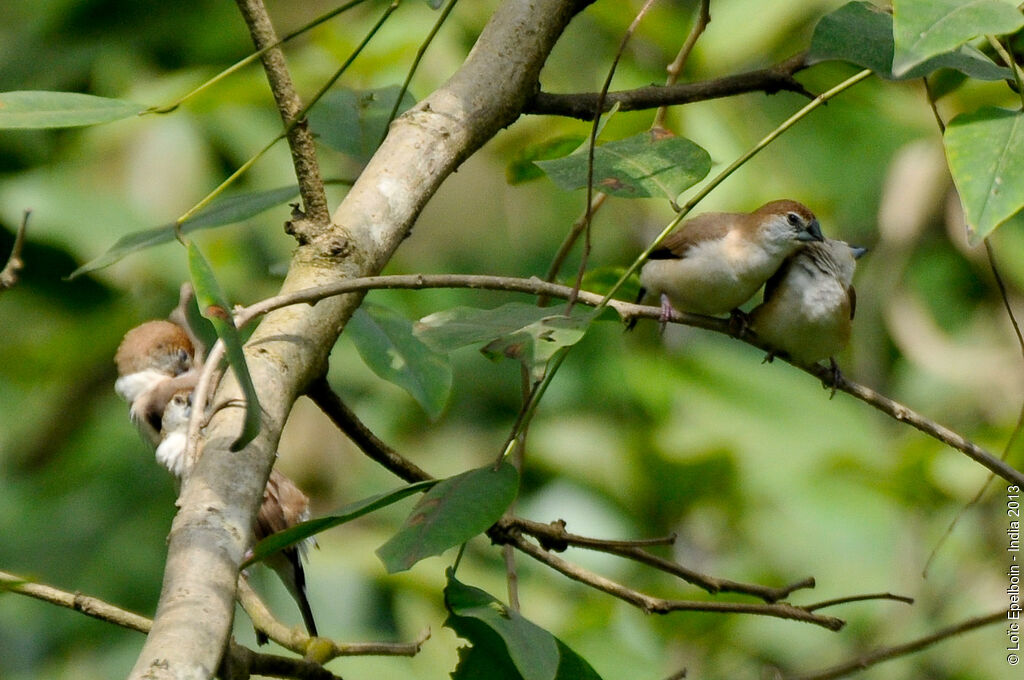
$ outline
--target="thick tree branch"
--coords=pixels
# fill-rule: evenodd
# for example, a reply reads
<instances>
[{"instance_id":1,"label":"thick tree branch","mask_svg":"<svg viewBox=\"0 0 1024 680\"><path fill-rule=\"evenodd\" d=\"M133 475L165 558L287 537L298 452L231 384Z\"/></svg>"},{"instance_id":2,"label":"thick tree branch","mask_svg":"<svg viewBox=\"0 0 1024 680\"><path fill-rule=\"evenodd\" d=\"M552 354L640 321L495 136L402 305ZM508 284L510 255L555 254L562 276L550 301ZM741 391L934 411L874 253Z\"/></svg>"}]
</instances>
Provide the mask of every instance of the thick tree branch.
<instances>
[{"instance_id":1,"label":"thick tree branch","mask_svg":"<svg viewBox=\"0 0 1024 680\"><path fill-rule=\"evenodd\" d=\"M313 307L290 306L266 315L247 344L247 364L260 395L264 416L261 434L240 453L229 450L243 423L241 409L222 409L211 418L202 455L182 491L170 536L163 588L152 631L136 663L132 678L210 678L217 667L230 629L238 569L250 539L251 527L276 451L281 429L296 398L325 370L327 354L362 297L360 293L323 300ZM507 0L498 6L463 66L445 84L393 123L388 135L336 212L327 231L313 233L295 252L283 288L284 293L378 273L408 233L424 205L448 175L496 133L516 119L537 82L542 65L570 19L588 3L584 0ZM231 373L220 383L218 401L242 396Z\"/></svg>"},{"instance_id":2,"label":"thick tree branch","mask_svg":"<svg viewBox=\"0 0 1024 680\"><path fill-rule=\"evenodd\" d=\"M705 81L667 86L648 86L625 91L609 92L603 99L601 112L605 113L618 104L620 111L636 111L675 105L680 105L752 92L776 93L780 91L790 91L814 98L793 76L807 66L805 53L799 53L771 67ZM600 93L556 94L537 92L529 102L523 113L542 115L555 115L587 120L593 120Z\"/></svg>"}]
</instances>

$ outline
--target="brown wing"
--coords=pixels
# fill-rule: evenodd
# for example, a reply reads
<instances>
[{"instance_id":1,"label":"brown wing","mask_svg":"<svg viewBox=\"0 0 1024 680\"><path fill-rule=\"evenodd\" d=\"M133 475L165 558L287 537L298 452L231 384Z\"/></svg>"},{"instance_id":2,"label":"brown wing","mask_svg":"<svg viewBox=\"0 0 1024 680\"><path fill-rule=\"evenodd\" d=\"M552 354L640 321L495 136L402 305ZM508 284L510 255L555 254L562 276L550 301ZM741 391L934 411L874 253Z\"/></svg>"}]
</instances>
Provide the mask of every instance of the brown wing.
<instances>
[{"instance_id":1,"label":"brown wing","mask_svg":"<svg viewBox=\"0 0 1024 680\"><path fill-rule=\"evenodd\" d=\"M272 534L294 526L308 517L309 499L289 478L273 468L264 493L264 499L257 514L254 534L257 541Z\"/></svg>"},{"instance_id":2,"label":"brown wing","mask_svg":"<svg viewBox=\"0 0 1024 680\"><path fill-rule=\"evenodd\" d=\"M694 246L702 242L723 237L741 215L728 213L706 213L690 220L685 223L677 230L668 235L658 249L652 252L649 259L680 259L686 256L687 251Z\"/></svg>"}]
</instances>

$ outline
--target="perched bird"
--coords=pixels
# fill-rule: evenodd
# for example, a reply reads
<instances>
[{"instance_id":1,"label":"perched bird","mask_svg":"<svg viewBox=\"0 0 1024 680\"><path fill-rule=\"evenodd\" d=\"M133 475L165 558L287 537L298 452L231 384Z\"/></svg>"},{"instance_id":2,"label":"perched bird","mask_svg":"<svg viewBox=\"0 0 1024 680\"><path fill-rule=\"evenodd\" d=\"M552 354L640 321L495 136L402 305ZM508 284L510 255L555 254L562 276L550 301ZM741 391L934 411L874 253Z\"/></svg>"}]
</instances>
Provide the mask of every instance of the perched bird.
<instances>
[{"instance_id":1,"label":"perched bird","mask_svg":"<svg viewBox=\"0 0 1024 680\"><path fill-rule=\"evenodd\" d=\"M640 274L641 288L638 303L648 294L660 296L662 308L662 323L668 322L672 307L679 311L710 315L731 313L748 300L803 242L823 240L819 222L806 206L791 200L778 200L766 204L751 213L707 213L689 220L664 240L660 247L651 253Z\"/></svg>"},{"instance_id":2,"label":"perched bird","mask_svg":"<svg viewBox=\"0 0 1024 680\"><path fill-rule=\"evenodd\" d=\"M184 329L176 323L157 320L143 323L126 334L115 355L119 376L115 384L116 392L130 403L130 416L147 442L154 448L158 462L171 472L180 484L191 473L194 462L185 458L188 422L192 411L191 394L198 380L200 366L195 365L193 345ZM253 537L255 541L309 519L309 499L293 482L280 472L272 470L254 526ZM298 604L308 632L316 637L317 631L305 590L305 576L300 558L304 547L293 547L265 560L278 574Z\"/></svg>"},{"instance_id":3,"label":"perched bird","mask_svg":"<svg viewBox=\"0 0 1024 680\"><path fill-rule=\"evenodd\" d=\"M277 470L272 468L264 493L264 497L254 522L253 533L254 542L310 519L309 499L289 478ZM191 389L177 391L168 399L161 421L161 439L156 451L156 459L181 481L191 472L189 462L185 460L186 435L192 408ZM310 539L298 545L286 548L265 559L264 563L276 572L299 607L305 625L310 635L317 636L317 629L306 591L305 575L302 562L307 546L314 542Z\"/></svg>"},{"instance_id":4,"label":"perched bird","mask_svg":"<svg viewBox=\"0 0 1024 680\"><path fill-rule=\"evenodd\" d=\"M770 278L765 287L764 301L750 313L749 327L771 350L765 360L781 355L803 364L813 364L828 357L833 373L833 389L840 374L834 356L845 347L849 340L856 304L856 296L852 281L857 260L867 249L852 246L840 240L829 239L823 242L807 244L787 259L777 273Z\"/></svg>"}]
</instances>

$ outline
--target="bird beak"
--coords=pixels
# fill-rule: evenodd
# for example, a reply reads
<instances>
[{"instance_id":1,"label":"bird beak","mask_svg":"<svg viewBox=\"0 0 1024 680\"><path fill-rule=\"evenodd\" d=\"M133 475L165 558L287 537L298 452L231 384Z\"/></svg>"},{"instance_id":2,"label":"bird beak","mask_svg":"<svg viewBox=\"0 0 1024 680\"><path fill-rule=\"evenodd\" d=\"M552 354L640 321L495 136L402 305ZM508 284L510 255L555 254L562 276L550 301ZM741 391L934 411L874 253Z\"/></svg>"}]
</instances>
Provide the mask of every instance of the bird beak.
<instances>
[{"instance_id":1,"label":"bird beak","mask_svg":"<svg viewBox=\"0 0 1024 680\"><path fill-rule=\"evenodd\" d=\"M821 231L820 225L817 219L814 219L808 226L806 230L799 233L796 238L800 241L823 241L825 240Z\"/></svg>"},{"instance_id":2,"label":"bird beak","mask_svg":"<svg viewBox=\"0 0 1024 680\"><path fill-rule=\"evenodd\" d=\"M862 247L851 246L850 248L854 258L858 259L868 252L868 248Z\"/></svg>"}]
</instances>

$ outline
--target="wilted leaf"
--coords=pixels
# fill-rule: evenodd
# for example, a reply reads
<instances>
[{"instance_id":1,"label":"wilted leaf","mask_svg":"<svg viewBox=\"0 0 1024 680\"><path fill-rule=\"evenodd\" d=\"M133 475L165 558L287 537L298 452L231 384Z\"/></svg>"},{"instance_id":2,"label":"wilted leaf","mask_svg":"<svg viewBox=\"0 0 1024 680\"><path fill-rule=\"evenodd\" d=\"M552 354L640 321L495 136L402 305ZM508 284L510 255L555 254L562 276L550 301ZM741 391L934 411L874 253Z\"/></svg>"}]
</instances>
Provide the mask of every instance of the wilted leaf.
<instances>
[{"instance_id":1,"label":"wilted leaf","mask_svg":"<svg viewBox=\"0 0 1024 680\"><path fill-rule=\"evenodd\" d=\"M246 400L245 418L242 432L229 448L233 451L240 450L258 435L261 422L261 409L253 382L249 373L240 336L231 316L230 305L222 291L209 265L195 244L188 242L188 263L199 309L203 316L211 321L218 336L224 343L228 362L238 381Z\"/></svg>"},{"instance_id":2,"label":"wilted leaf","mask_svg":"<svg viewBox=\"0 0 1024 680\"><path fill-rule=\"evenodd\" d=\"M947 159L965 211L971 243L976 243L987 236L996 228L1024 208L1024 165L1020 160L1024 155L1024 113L993 107L985 107L975 112L958 116L948 125L944 137Z\"/></svg>"},{"instance_id":3,"label":"wilted leaf","mask_svg":"<svg viewBox=\"0 0 1024 680\"><path fill-rule=\"evenodd\" d=\"M449 615L444 624L472 644L472 649L460 651L460 662L452 677L456 680L504 678L530 680L601 680L591 666L552 634L528 620L481 589L463 584L457 581L449 568L445 596L445 605Z\"/></svg>"},{"instance_id":4,"label":"wilted leaf","mask_svg":"<svg viewBox=\"0 0 1024 680\"><path fill-rule=\"evenodd\" d=\"M948 52L976 37L987 34L1000 35L1011 33L1024 26L1024 15L1011 4L997 0L893 0L893 33L895 49L892 71L897 76L902 76L921 63L934 56Z\"/></svg>"},{"instance_id":5,"label":"wilted leaf","mask_svg":"<svg viewBox=\"0 0 1024 680\"><path fill-rule=\"evenodd\" d=\"M251 557L241 565L243 569L281 550L329 529L356 519L401 500L413 494L427 490L436 484L438 480L429 480L419 482L349 504L329 515L306 521L288 529L268 536L254 546Z\"/></svg>"},{"instance_id":6,"label":"wilted leaf","mask_svg":"<svg viewBox=\"0 0 1024 680\"><path fill-rule=\"evenodd\" d=\"M72 92L32 91L12 91L0 93L0 128L13 129L63 128L93 125L122 119L137 115L148 108L131 102Z\"/></svg>"},{"instance_id":7,"label":"wilted leaf","mask_svg":"<svg viewBox=\"0 0 1024 680\"><path fill-rule=\"evenodd\" d=\"M706 176L710 169L711 161L708 152L690 140L675 136L663 130L651 130L628 138L604 144L595 148L593 181L595 190L619 197L634 198L661 196L674 200L679 194ZM536 162L561 189L571 190L587 186L588 153L585 146L572 154L558 159Z\"/></svg>"},{"instance_id":8,"label":"wilted leaf","mask_svg":"<svg viewBox=\"0 0 1024 680\"><path fill-rule=\"evenodd\" d=\"M902 80L921 77L942 68L951 69L981 80L996 80L1011 77L1009 69L999 66L973 47L967 46L929 58L898 77L894 76L892 67L894 52L892 16L868 2L854 1L821 18L815 29L807 59L808 65L833 60L845 61L871 70L882 78Z\"/></svg>"},{"instance_id":9,"label":"wilted leaf","mask_svg":"<svg viewBox=\"0 0 1024 680\"><path fill-rule=\"evenodd\" d=\"M294 185L271 190L241 194L217 200L198 212L191 218L181 223L181 233L185 234L199 230L241 222L298 196L298 187ZM125 235L103 254L78 268L68 276L69 280L110 265L130 254L139 250L169 242L176 238L175 223L168 224Z\"/></svg>"},{"instance_id":10,"label":"wilted leaf","mask_svg":"<svg viewBox=\"0 0 1024 680\"><path fill-rule=\"evenodd\" d=\"M364 91L346 90L332 91L315 104L308 114L309 124L320 140L328 146L365 162L373 155L383 138L388 124L388 118L401 91L400 86L390 86L384 88ZM401 114L415 104L415 99L406 90L395 115Z\"/></svg>"},{"instance_id":11,"label":"wilted leaf","mask_svg":"<svg viewBox=\"0 0 1024 680\"><path fill-rule=\"evenodd\" d=\"M406 570L423 558L439 554L450 547L461 544L484 531L498 520L514 499L518 489L518 473L512 465L503 463L498 467L491 465L465 472L439 482L422 497L397 533L376 551L389 573Z\"/></svg>"},{"instance_id":12,"label":"wilted leaf","mask_svg":"<svg viewBox=\"0 0 1024 680\"><path fill-rule=\"evenodd\" d=\"M450 392L452 377L451 367L446 354L434 351L413 334L413 323L387 307L364 302L356 311L346 328L346 332L353 340L364 362L380 377L401 387L414 397L432 419L438 418L443 410Z\"/></svg>"}]
</instances>

